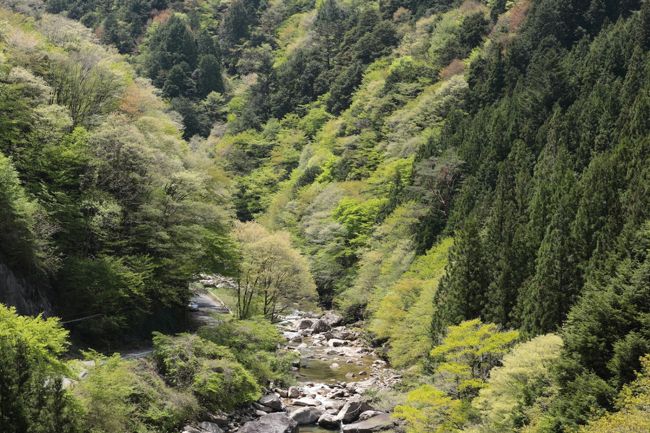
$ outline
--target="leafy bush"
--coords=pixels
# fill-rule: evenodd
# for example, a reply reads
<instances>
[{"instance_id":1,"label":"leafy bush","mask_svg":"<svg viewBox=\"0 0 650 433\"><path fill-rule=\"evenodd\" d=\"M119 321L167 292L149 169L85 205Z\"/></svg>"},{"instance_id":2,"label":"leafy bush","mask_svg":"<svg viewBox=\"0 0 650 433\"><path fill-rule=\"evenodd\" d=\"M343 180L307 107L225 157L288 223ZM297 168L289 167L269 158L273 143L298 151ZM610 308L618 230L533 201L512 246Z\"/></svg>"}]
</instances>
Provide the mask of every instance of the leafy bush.
<instances>
[{"instance_id":1,"label":"leafy bush","mask_svg":"<svg viewBox=\"0 0 650 433\"><path fill-rule=\"evenodd\" d=\"M199 372L205 360L211 360L224 359L235 360L234 354L226 347L219 346L212 342L191 334L181 334L173 337L154 332L153 341L154 349L153 354L158 370L164 376L166 381L173 386L184 387L190 386Z\"/></svg>"},{"instance_id":2,"label":"leafy bush","mask_svg":"<svg viewBox=\"0 0 650 433\"><path fill-rule=\"evenodd\" d=\"M211 410L221 409L226 410L231 410L242 404L253 402L261 396L260 388L252 374L236 361L224 359L204 360L201 365L192 385L192 389L204 406Z\"/></svg>"},{"instance_id":3,"label":"leafy bush","mask_svg":"<svg viewBox=\"0 0 650 433\"><path fill-rule=\"evenodd\" d=\"M146 361L124 361L117 355L107 358L90 354L94 359L94 366L89 368L88 375L75 386L74 393L79 399L84 411L83 417L86 430L91 433L174 432L199 411L196 399L186 391L170 388L156 373L154 368Z\"/></svg>"},{"instance_id":4,"label":"leafy bush","mask_svg":"<svg viewBox=\"0 0 650 433\"><path fill-rule=\"evenodd\" d=\"M225 321L216 326L203 327L199 329L199 335L204 339L221 346L226 346L231 349L237 361L241 363L256 379L262 385L266 385L270 382L285 383L290 381L289 373L291 364L295 354L278 352L277 349L285 340L274 325L263 319L255 320L235 320Z\"/></svg>"}]
</instances>

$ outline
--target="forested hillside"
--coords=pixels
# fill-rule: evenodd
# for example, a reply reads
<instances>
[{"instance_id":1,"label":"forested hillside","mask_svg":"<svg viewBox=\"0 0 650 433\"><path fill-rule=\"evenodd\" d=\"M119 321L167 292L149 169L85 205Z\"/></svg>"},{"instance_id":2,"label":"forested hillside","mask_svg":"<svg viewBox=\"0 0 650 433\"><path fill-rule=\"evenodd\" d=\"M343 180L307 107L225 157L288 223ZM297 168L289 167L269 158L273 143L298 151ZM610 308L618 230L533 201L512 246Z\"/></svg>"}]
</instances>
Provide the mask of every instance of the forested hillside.
<instances>
[{"instance_id":1,"label":"forested hillside","mask_svg":"<svg viewBox=\"0 0 650 433\"><path fill-rule=\"evenodd\" d=\"M106 340L137 325L143 332L177 329L190 296L187 285L199 274L229 274L237 283L237 316L245 321L261 315L274 322L291 307L308 308L315 287L320 307L337 309L348 323L357 323L390 364L404 373L401 385L374 398L391 409L401 432L644 432L649 430L650 278L650 0L188 0L34 1L4 0L0 15L0 261L27 290L23 302L70 320L93 314L101 317L75 329L81 338ZM200 382L204 371L195 366L187 380L168 370L174 351L240 365L242 398L223 410L253 401L269 380L283 380L282 367L265 358L274 350L270 330L250 324L267 341L259 370L253 359L259 348L250 346L244 356L197 350L205 341L156 338L158 374L186 397L188 414L211 407ZM232 348L237 344L212 329L198 337Z\"/></svg>"},{"instance_id":2,"label":"forested hillside","mask_svg":"<svg viewBox=\"0 0 650 433\"><path fill-rule=\"evenodd\" d=\"M82 333L107 336L130 326L160 319L159 311L188 303L187 282L198 271L218 271L228 264L230 214L224 175L202 157L203 149L192 149L182 138L179 120L168 113L165 103L154 94L152 85L137 77L131 66L109 49L98 46L83 26L51 14L36 20L1 9L0 120L2 223L0 262L47 292L57 314L68 320L93 315L103 316L80 329Z\"/></svg>"}]
</instances>

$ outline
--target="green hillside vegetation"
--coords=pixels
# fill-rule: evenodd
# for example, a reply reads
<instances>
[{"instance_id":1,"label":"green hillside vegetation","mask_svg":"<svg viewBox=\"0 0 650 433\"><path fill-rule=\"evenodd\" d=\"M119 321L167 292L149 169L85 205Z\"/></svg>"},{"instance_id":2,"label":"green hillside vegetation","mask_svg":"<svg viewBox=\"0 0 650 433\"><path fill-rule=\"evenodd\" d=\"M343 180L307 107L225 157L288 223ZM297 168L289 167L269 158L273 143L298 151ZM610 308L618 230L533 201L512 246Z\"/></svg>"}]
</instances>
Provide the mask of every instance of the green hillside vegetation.
<instances>
[{"instance_id":1,"label":"green hillside vegetation","mask_svg":"<svg viewBox=\"0 0 650 433\"><path fill-rule=\"evenodd\" d=\"M257 398L266 383L285 380L291 359L274 353L281 338L268 323L293 308L324 307L338 309L349 323L357 320L392 365L405 373L393 414L406 432L495 432L555 433L647 430L650 270L650 0L220 0L13 1L0 11L0 262L18 274L45 283L58 315L65 320L97 313L101 318L74 329L74 337L105 340L136 327L144 332L175 329L189 300L188 284L200 273L223 273L235 277L236 320L191 335L154 337L154 364L103 359L93 379L71 393L43 389L49 403L39 407L76 432L72 414L88 412L104 381L133 382L96 408L121 407L116 426L96 425L95 431L133 431L133 423L168 430L202 410L231 409ZM43 375L59 378L66 333L47 321L56 330L48 359L26 364L40 387ZM124 402L130 392L175 397L155 399L139 408L153 418L133 418ZM14 365L31 344L9 339L6 366ZM10 311L3 321L23 320ZM145 375L157 378L142 385Z\"/></svg>"},{"instance_id":2,"label":"green hillside vegetation","mask_svg":"<svg viewBox=\"0 0 650 433\"><path fill-rule=\"evenodd\" d=\"M274 353L282 337L274 326L264 321L234 321L221 326L200 328L200 335L183 334L171 336L155 333L153 340L153 359L124 360L117 354L107 357L94 352L86 352L84 361L77 360L65 361L63 356L69 344L67 331L62 328L58 319L20 316L13 310L0 305L0 344L3 352L0 358L0 426L3 432L83 433L176 432L188 422L205 413L233 409L257 400L271 381L277 385L287 384L290 379L288 371L294 357L288 353Z\"/></svg>"},{"instance_id":3,"label":"green hillside vegetation","mask_svg":"<svg viewBox=\"0 0 650 433\"><path fill-rule=\"evenodd\" d=\"M113 52L93 43L87 31L80 25L49 14L37 20L1 10L0 14L2 59L0 64L2 131L0 135L4 232L0 255L18 273L50 282L64 320L93 315L103 316L78 331L90 335L107 335L124 330L127 326L158 319L155 312L188 303L187 282L198 271L224 269L232 256L228 235L230 217L224 174L206 163L199 149L193 151L182 139L178 123L168 113L165 103L155 96L151 86L137 77L130 66Z\"/></svg>"}]
</instances>

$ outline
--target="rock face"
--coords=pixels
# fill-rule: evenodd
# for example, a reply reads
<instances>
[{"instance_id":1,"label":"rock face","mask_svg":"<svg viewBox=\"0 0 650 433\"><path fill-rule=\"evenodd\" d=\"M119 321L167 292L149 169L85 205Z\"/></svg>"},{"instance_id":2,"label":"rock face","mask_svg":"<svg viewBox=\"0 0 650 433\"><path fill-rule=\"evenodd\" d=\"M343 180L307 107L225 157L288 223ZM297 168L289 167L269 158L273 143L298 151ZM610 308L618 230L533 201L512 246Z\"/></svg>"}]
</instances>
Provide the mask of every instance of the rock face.
<instances>
[{"instance_id":1,"label":"rock face","mask_svg":"<svg viewBox=\"0 0 650 433\"><path fill-rule=\"evenodd\" d=\"M264 396L259 400L259 404L263 406L267 407L274 411L278 412L283 410L284 406L281 399L279 395L275 393L271 393Z\"/></svg>"},{"instance_id":2,"label":"rock face","mask_svg":"<svg viewBox=\"0 0 650 433\"><path fill-rule=\"evenodd\" d=\"M44 311L48 315L52 312L52 307L48 300L50 293L49 287L38 287L38 285L28 279L14 273L7 265L0 263L0 303L16 307L17 311L21 314L35 315Z\"/></svg>"},{"instance_id":3,"label":"rock face","mask_svg":"<svg viewBox=\"0 0 650 433\"><path fill-rule=\"evenodd\" d=\"M383 413L369 418L366 420L351 424L344 425L342 431L345 433L369 433L381 431L389 429L394 426L394 422L388 414Z\"/></svg>"},{"instance_id":4,"label":"rock face","mask_svg":"<svg viewBox=\"0 0 650 433\"><path fill-rule=\"evenodd\" d=\"M299 433L298 423L284 413L274 413L263 416L257 420L246 423L243 427L239 429L239 433Z\"/></svg>"},{"instance_id":5,"label":"rock face","mask_svg":"<svg viewBox=\"0 0 650 433\"><path fill-rule=\"evenodd\" d=\"M294 420L300 425L304 425L315 424L324 413L323 409L316 407L302 407L292 412L289 416Z\"/></svg>"}]
</instances>

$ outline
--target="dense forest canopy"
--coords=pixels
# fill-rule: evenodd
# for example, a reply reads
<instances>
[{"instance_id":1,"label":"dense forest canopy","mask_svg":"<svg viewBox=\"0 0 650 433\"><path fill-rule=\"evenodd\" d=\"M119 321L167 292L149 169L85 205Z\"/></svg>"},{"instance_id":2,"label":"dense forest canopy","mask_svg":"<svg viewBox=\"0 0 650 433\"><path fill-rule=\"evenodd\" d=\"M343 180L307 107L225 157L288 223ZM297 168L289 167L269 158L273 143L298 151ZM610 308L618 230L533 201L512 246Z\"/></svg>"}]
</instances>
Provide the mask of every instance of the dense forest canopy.
<instances>
[{"instance_id":1,"label":"dense forest canopy","mask_svg":"<svg viewBox=\"0 0 650 433\"><path fill-rule=\"evenodd\" d=\"M348 322L361 321L370 338L405 375L393 412L407 432L554 432L647 431L650 338L650 0L110 0L4 0L0 13L0 264L28 288L25 304L47 305L64 321L97 314L98 318L72 329L75 339L108 343L121 333L177 330L190 296L188 285L201 273L233 276L238 321L195 335L155 336L155 365L126 365L113 358L75 398L45 385L48 402L39 406L75 432L70 413L88 413L100 382L157 375L156 395L179 393L166 425L142 418L136 422L168 432L201 408L229 410L256 399L269 380L282 380L283 365L271 361L276 336L259 317L274 321L291 307L307 308L317 295L320 306L339 310ZM49 328L53 345L45 359L30 357L28 387L38 387L46 375L58 376L66 336L52 321L34 321ZM30 350L31 338L18 336L7 342L5 366L15 365ZM228 400L212 375L232 371L240 393ZM234 336L260 334L264 349L251 344L240 351ZM2 316L8 323L24 320L9 309ZM112 431L107 423L94 431Z\"/></svg>"}]
</instances>

